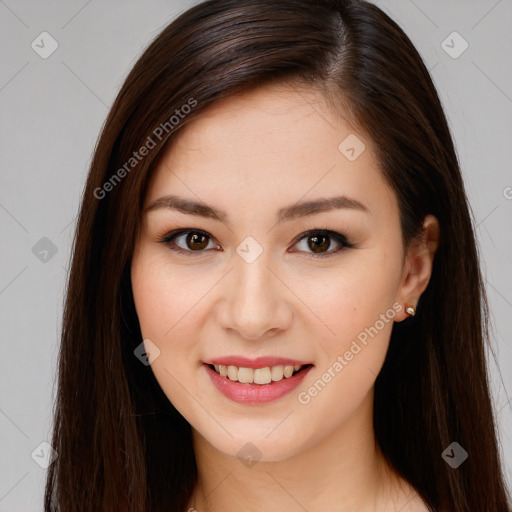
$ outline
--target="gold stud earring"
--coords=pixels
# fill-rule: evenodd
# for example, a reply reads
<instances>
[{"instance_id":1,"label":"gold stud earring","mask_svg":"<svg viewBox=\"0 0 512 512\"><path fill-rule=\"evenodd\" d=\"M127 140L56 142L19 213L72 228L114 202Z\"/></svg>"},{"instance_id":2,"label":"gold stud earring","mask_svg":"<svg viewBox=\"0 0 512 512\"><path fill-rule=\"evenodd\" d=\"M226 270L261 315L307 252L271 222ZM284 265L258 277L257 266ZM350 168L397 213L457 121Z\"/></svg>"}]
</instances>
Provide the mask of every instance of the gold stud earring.
<instances>
[{"instance_id":1,"label":"gold stud earring","mask_svg":"<svg viewBox=\"0 0 512 512\"><path fill-rule=\"evenodd\" d=\"M407 313L411 316L414 316L416 313L416 309L415 307L411 305L405 304L405 309Z\"/></svg>"}]
</instances>

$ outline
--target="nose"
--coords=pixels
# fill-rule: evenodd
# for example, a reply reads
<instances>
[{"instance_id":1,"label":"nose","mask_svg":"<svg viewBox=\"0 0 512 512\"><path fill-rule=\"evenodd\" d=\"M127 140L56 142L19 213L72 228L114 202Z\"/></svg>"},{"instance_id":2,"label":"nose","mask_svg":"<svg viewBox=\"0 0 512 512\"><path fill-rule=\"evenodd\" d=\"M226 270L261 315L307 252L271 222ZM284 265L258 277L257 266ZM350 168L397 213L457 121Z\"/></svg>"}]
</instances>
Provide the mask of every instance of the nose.
<instances>
[{"instance_id":1,"label":"nose","mask_svg":"<svg viewBox=\"0 0 512 512\"><path fill-rule=\"evenodd\" d=\"M291 293L275 271L270 268L264 251L257 260L251 263L246 262L237 256L234 259L234 267L225 280L222 291L222 300L219 306L218 319L220 326L228 331L235 332L241 337L250 340L261 340L274 335L288 328L292 319L292 310L288 301Z\"/></svg>"}]
</instances>

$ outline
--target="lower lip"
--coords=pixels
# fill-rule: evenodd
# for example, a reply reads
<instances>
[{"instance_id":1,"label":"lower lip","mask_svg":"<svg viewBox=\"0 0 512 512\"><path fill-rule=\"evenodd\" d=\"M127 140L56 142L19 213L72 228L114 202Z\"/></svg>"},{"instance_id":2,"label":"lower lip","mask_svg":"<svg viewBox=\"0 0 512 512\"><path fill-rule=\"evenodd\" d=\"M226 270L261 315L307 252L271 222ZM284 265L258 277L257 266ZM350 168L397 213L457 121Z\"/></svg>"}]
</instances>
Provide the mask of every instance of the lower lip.
<instances>
[{"instance_id":1,"label":"lower lip","mask_svg":"<svg viewBox=\"0 0 512 512\"><path fill-rule=\"evenodd\" d=\"M308 367L290 377L264 385L254 384L246 384L232 381L226 377L223 377L214 370L208 365L204 363L208 375L215 386L221 393L229 399L235 402L245 404L262 404L275 401L297 388L313 366Z\"/></svg>"}]
</instances>

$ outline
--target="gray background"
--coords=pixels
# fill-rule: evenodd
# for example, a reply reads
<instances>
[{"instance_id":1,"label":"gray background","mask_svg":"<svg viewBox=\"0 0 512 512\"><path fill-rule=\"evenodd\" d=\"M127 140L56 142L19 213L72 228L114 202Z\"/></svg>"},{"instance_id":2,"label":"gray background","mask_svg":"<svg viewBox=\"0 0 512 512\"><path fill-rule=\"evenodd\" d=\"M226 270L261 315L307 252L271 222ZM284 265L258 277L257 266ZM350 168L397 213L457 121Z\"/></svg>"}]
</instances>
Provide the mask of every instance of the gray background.
<instances>
[{"instance_id":1,"label":"gray background","mask_svg":"<svg viewBox=\"0 0 512 512\"><path fill-rule=\"evenodd\" d=\"M46 470L39 465L50 456L47 448L40 443L50 440L52 407L63 296L76 213L95 141L109 108L123 80L144 48L174 16L196 2L171 0L133 1L46 1L0 0L0 135L1 153L0 224L1 232L0 301L2 357L0 364L1 385L0 408L0 511L41 511ZM512 484L512 280L511 262L512 180L510 153L512 126L512 0L452 1L434 0L383 0L375 2L400 24L418 48L432 74L453 131L475 220L494 325L492 340L498 360L490 358L491 384L501 433L507 481ZM30 46L34 42L48 51L51 40L38 37L45 30L58 42L58 49L45 60ZM452 58L463 49L463 40L448 36L456 30L469 45L466 51L456 58Z\"/></svg>"}]
</instances>

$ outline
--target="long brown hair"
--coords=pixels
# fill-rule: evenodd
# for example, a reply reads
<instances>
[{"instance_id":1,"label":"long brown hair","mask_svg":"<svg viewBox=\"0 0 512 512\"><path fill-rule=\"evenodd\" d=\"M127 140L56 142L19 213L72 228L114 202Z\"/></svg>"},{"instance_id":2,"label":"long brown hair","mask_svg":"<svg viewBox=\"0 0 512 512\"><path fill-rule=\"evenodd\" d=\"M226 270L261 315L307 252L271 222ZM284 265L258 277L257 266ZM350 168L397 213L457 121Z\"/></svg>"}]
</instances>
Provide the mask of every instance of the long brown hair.
<instances>
[{"instance_id":1,"label":"long brown hair","mask_svg":"<svg viewBox=\"0 0 512 512\"><path fill-rule=\"evenodd\" d=\"M358 0L210 0L191 8L165 28L142 55L126 79L110 111L95 150L83 196L75 237L63 322L52 444L59 458L49 467L45 499L45 511L184 511L197 479L190 426L164 395L151 370L133 355L142 340L132 295L129 271L146 187L157 157L178 132L212 103L224 97L274 81L308 85L324 92L334 108L344 108L355 125L375 143L382 172L398 198L404 243L408 244L420 232L423 217L430 213L438 218L442 232L430 282L420 299L415 318L394 325L387 357L375 384L374 425L377 442L394 469L414 486L431 510L510 512L510 504L503 478L486 368L487 310L472 222L454 146L436 90L418 52L398 25L373 4ZM469 458L455 470L440 455L454 441L468 452Z\"/></svg>"}]
</instances>

